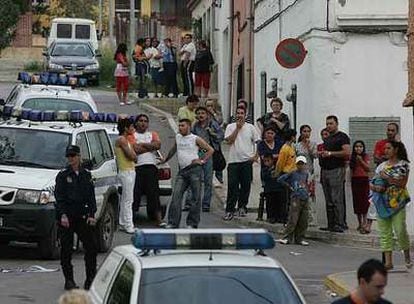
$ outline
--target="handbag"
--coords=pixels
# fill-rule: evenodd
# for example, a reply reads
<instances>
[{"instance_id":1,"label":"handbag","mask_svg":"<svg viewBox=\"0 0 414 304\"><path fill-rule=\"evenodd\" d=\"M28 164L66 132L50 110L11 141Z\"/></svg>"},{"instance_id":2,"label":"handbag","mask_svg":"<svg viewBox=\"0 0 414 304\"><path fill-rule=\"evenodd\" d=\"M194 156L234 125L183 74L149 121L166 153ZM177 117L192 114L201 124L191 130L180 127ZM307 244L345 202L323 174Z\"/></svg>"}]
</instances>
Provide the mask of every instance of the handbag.
<instances>
[{"instance_id":1,"label":"handbag","mask_svg":"<svg viewBox=\"0 0 414 304\"><path fill-rule=\"evenodd\" d=\"M221 149L221 146L219 146L219 149L214 151L212 158L213 160L213 170L216 171L223 171L226 167L226 161Z\"/></svg>"}]
</instances>

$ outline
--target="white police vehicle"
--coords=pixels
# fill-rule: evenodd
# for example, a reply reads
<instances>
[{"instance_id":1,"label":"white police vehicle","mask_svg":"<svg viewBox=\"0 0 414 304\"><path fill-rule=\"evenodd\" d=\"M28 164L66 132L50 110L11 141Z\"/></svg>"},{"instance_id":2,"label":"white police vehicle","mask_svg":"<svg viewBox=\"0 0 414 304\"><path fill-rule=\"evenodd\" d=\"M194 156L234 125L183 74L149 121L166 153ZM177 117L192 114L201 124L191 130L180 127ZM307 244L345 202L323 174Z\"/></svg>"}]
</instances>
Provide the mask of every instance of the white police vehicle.
<instances>
[{"instance_id":1,"label":"white police vehicle","mask_svg":"<svg viewBox=\"0 0 414 304\"><path fill-rule=\"evenodd\" d=\"M64 113L60 112L30 110L21 112L21 116L25 116L28 120L10 118L0 122L0 243L7 243L13 241L37 242L42 258L57 258L59 253L55 215L54 196L55 178L58 172L66 166L65 150L68 145L73 144L78 145L81 150L82 161L89 166L94 180L97 205L97 230L99 250L105 252L111 248L114 233L118 216L118 183L116 178L117 170L113 149L106 129L98 124L61 121L41 121L48 120L61 119ZM3 107L3 117L10 116L13 111L12 107ZM70 114L72 120L80 120L81 112L77 111Z\"/></svg>"},{"instance_id":2,"label":"white police vehicle","mask_svg":"<svg viewBox=\"0 0 414 304\"><path fill-rule=\"evenodd\" d=\"M97 107L90 93L82 89L77 89L66 86L39 84L25 84L21 83L15 85L6 100L0 98L0 105L6 105L14 107L16 109L23 109L23 108L43 111L47 110L60 111L67 111L80 110L85 112L96 113L97 111Z\"/></svg>"},{"instance_id":3,"label":"white police vehicle","mask_svg":"<svg viewBox=\"0 0 414 304\"><path fill-rule=\"evenodd\" d=\"M178 229L172 230L145 229L137 231L133 237L133 245L120 246L113 249L101 266L90 289L91 301L96 304L111 304L115 303L130 304L150 304L154 303L173 304L193 303L206 304L224 303L229 304L266 304L270 303L291 304L305 303L304 298L284 268L276 261L264 255L263 250L273 248L274 240L271 235L262 229Z\"/></svg>"}]
</instances>

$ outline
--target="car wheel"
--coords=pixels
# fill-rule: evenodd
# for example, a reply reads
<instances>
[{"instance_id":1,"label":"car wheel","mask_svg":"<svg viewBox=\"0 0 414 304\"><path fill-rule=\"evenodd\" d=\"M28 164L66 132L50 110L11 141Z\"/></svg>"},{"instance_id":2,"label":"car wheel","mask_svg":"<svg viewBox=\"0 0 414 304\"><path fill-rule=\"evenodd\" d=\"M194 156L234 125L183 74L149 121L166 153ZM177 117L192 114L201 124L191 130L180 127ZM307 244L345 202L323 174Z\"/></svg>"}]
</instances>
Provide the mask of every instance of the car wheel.
<instances>
[{"instance_id":1,"label":"car wheel","mask_svg":"<svg viewBox=\"0 0 414 304\"><path fill-rule=\"evenodd\" d=\"M97 227L98 247L98 252L107 252L111 248L114 235L115 227L115 213L112 204L108 203L104 212L102 216L99 220Z\"/></svg>"},{"instance_id":2,"label":"car wheel","mask_svg":"<svg viewBox=\"0 0 414 304\"><path fill-rule=\"evenodd\" d=\"M43 239L38 242L39 253L40 253L41 258L46 259L58 259L59 257L59 249L60 249L58 237L57 226L58 225L54 224L49 235Z\"/></svg>"}]
</instances>

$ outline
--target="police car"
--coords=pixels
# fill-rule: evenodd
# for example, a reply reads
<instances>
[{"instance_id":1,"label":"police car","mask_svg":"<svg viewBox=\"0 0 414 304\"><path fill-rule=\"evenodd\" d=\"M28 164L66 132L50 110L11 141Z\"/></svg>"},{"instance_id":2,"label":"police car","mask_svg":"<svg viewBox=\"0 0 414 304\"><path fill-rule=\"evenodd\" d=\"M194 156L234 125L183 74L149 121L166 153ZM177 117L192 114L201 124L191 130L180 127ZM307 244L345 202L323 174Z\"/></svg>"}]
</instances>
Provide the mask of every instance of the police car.
<instances>
[{"instance_id":1,"label":"police car","mask_svg":"<svg viewBox=\"0 0 414 304\"><path fill-rule=\"evenodd\" d=\"M98 304L120 303L149 304L155 303L172 304L192 303L203 304L223 303L230 304L256 304L267 303L294 304L305 303L304 298L284 268L276 261L264 254L263 250L273 248L275 242L271 235L262 229L174 229L170 230L154 229L143 229L136 232L132 239L133 245L120 246L113 249L101 266L93 282L89 292L93 303Z\"/></svg>"},{"instance_id":2,"label":"police car","mask_svg":"<svg viewBox=\"0 0 414 304\"><path fill-rule=\"evenodd\" d=\"M97 205L97 232L100 252L105 252L111 248L114 233L118 216L118 195L117 168L113 150L109 136L105 128L95 123L73 122L80 119L81 111L76 111L70 115L72 122L64 121L42 121L45 120L64 119L65 112L58 112L30 110L22 110L20 119L8 118L0 122L0 242L21 241L38 243L40 253L43 258L57 258L59 251L57 237L57 230L55 217L54 196L55 178L58 172L66 166L65 150L68 145L73 144L78 145L81 150L82 162L89 167L94 180ZM3 116L11 115L13 108L5 106L3 110Z\"/></svg>"},{"instance_id":3,"label":"police car","mask_svg":"<svg viewBox=\"0 0 414 304\"><path fill-rule=\"evenodd\" d=\"M80 110L85 112L96 113L97 111L97 107L90 93L82 89L78 89L68 86L37 84L30 84L20 83L15 85L6 100L0 98L0 105L5 105L12 106L16 109L27 108L25 109L40 110L67 111Z\"/></svg>"}]
</instances>

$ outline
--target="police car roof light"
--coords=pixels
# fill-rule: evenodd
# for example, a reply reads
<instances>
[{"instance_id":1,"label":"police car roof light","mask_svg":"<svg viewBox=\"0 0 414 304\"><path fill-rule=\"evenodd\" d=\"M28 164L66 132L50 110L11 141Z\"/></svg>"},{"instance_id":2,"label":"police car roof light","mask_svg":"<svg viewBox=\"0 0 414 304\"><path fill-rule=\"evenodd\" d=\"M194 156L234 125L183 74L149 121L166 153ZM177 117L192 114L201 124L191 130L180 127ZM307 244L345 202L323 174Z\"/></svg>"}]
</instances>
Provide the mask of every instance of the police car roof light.
<instances>
[{"instance_id":1,"label":"police car roof light","mask_svg":"<svg viewBox=\"0 0 414 304\"><path fill-rule=\"evenodd\" d=\"M13 110L13 106L11 105L4 105L3 110L3 116L7 117L11 117L12 115Z\"/></svg>"},{"instance_id":2,"label":"police car roof light","mask_svg":"<svg viewBox=\"0 0 414 304\"><path fill-rule=\"evenodd\" d=\"M117 122L117 119L118 117L116 113L107 113L105 119L106 122L115 123Z\"/></svg>"},{"instance_id":3,"label":"police car roof light","mask_svg":"<svg viewBox=\"0 0 414 304\"><path fill-rule=\"evenodd\" d=\"M30 116L31 110L32 109L23 108L21 112L21 119L28 120Z\"/></svg>"},{"instance_id":4,"label":"police car roof light","mask_svg":"<svg viewBox=\"0 0 414 304\"><path fill-rule=\"evenodd\" d=\"M41 120L46 121L55 121L55 111L53 111L47 110L49 111L44 111L43 115L43 119Z\"/></svg>"},{"instance_id":5,"label":"police car roof light","mask_svg":"<svg viewBox=\"0 0 414 304\"><path fill-rule=\"evenodd\" d=\"M105 113L91 113L90 116L90 120L93 122L105 122Z\"/></svg>"},{"instance_id":6,"label":"police car roof light","mask_svg":"<svg viewBox=\"0 0 414 304\"><path fill-rule=\"evenodd\" d=\"M42 121L43 114L42 111L38 110L33 110L30 112L29 119L29 120L34 121Z\"/></svg>"},{"instance_id":7,"label":"police car roof light","mask_svg":"<svg viewBox=\"0 0 414 304\"><path fill-rule=\"evenodd\" d=\"M207 250L220 249L237 249L241 250L250 249L260 250L273 248L276 244L273 238L265 229L176 229L172 230L158 229L143 229L136 231L132 238L132 243L136 248L144 250L171 249L169 250L178 249Z\"/></svg>"}]
</instances>

